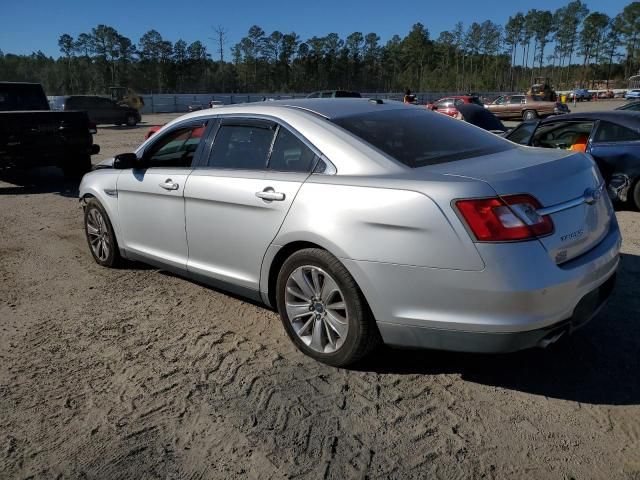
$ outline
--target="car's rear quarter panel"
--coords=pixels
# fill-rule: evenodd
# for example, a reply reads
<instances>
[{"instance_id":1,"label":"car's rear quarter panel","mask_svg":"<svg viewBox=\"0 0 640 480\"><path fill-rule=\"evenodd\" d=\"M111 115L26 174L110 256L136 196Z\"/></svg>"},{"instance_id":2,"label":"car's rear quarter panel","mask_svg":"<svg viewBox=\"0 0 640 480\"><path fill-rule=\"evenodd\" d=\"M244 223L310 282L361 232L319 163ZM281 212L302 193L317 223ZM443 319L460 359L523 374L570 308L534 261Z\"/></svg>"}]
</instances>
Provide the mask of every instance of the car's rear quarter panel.
<instances>
[{"instance_id":1,"label":"car's rear quarter panel","mask_svg":"<svg viewBox=\"0 0 640 480\"><path fill-rule=\"evenodd\" d=\"M405 188L386 188L369 186L351 185L342 177L343 184L325 183L322 178L312 178L302 186L293 205L273 243L282 246L295 241L307 241L320 244L337 257L365 261L468 270L481 270L484 265L472 241L458 220L445 215L440 205L423 192L412 190L410 184ZM450 209L449 200L443 207Z\"/></svg>"}]
</instances>

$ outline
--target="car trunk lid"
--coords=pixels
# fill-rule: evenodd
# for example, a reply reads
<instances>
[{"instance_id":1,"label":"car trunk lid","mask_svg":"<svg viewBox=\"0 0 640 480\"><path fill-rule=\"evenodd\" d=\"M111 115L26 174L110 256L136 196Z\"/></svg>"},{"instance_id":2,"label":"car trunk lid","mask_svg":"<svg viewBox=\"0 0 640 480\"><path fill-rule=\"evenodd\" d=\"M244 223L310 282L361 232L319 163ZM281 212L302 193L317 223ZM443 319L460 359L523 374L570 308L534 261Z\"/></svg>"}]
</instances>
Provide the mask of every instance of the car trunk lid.
<instances>
[{"instance_id":1,"label":"car trunk lid","mask_svg":"<svg viewBox=\"0 0 640 480\"><path fill-rule=\"evenodd\" d=\"M553 234L538 238L553 260L559 264L583 254L599 243L607 234L613 214L612 208L604 187L604 182L593 160L582 153L569 153L565 151L553 151L527 147L520 147L500 153L428 167L444 174L472 178L486 182L501 196L517 194L530 194L537 198L542 206L538 213L550 215L554 224Z\"/></svg>"}]
</instances>

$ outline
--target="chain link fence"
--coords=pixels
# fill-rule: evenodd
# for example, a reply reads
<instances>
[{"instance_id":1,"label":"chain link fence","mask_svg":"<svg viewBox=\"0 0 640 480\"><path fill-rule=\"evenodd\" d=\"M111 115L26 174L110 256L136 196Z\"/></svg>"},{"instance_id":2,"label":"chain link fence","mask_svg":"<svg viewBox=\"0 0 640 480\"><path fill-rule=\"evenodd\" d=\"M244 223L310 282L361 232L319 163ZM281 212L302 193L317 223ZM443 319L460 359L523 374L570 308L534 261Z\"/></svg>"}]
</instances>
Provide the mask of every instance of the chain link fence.
<instances>
[{"instance_id":1,"label":"chain link fence","mask_svg":"<svg viewBox=\"0 0 640 480\"><path fill-rule=\"evenodd\" d=\"M209 94L163 94L141 95L144 101L141 113L182 113L197 109L208 108L211 101L226 105L231 104L300 98L305 98L307 94L274 93L270 94L251 93L245 94L227 94L211 93ZM460 92L448 91L441 92L418 92L414 94L419 104L426 104L447 96L460 95ZM364 98L373 98L395 100L401 101L405 95L401 92L381 93L361 93ZM501 95L508 94L514 92L484 92L476 94L482 98L489 100Z\"/></svg>"}]
</instances>

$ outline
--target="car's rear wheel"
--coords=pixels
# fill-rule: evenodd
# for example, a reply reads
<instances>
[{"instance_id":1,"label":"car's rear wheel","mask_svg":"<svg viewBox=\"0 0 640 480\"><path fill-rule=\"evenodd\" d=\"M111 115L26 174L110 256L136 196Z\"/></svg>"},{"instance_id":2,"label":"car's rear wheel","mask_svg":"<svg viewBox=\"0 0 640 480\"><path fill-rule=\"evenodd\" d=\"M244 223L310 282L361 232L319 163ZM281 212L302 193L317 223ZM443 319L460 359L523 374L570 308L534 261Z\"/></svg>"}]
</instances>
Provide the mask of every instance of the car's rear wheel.
<instances>
[{"instance_id":1,"label":"car's rear wheel","mask_svg":"<svg viewBox=\"0 0 640 480\"><path fill-rule=\"evenodd\" d=\"M297 251L285 261L280 270L277 281L277 303L282 322L290 338L301 351L311 357L324 363L335 366L345 366L355 362L368 353L378 343L379 335L364 298L354 279L336 257L321 249L311 248Z\"/></svg>"},{"instance_id":2,"label":"car's rear wheel","mask_svg":"<svg viewBox=\"0 0 640 480\"><path fill-rule=\"evenodd\" d=\"M533 110L525 110L523 113L523 119L524 121L533 120L537 118L538 116L537 111Z\"/></svg>"},{"instance_id":3,"label":"car's rear wheel","mask_svg":"<svg viewBox=\"0 0 640 480\"><path fill-rule=\"evenodd\" d=\"M126 118L126 125L129 126L135 126L137 123L136 117L132 114L128 114Z\"/></svg>"},{"instance_id":4,"label":"car's rear wheel","mask_svg":"<svg viewBox=\"0 0 640 480\"><path fill-rule=\"evenodd\" d=\"M116 267L121 263L122 259L119 252L116 238L110 221L104 209L98 200L92 198L86 203L84 214L84 224L87 241L92 255L95 261L99 264L106 267Z\"/></svg>"},{"instance_id":5,"label":"car's rear wheel","mask_svg":"<svg viewBox=\"0 0 640 480\"><path fill-rule=\"evenodd\" d=\"M638 179L635 183L631 192L630 198L628 199L632 202L632 207L637 210L640 210L640 179Z\"/></svg>"}]
</instances>

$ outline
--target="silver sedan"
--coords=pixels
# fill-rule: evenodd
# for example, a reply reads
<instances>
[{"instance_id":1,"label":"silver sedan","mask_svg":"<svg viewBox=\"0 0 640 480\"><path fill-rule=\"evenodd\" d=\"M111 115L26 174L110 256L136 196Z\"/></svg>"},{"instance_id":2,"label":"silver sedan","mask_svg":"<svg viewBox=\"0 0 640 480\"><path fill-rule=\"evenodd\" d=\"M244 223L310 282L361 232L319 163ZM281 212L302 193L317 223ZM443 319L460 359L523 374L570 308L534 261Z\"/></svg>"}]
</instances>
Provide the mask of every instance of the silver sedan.
<instances>
[{"instance_id":1,"label":"silver sedan","mask_svg":"<svg viewBox=\"0 0 640 480\"><path fill-rule=\"evenodd\" d=\"M582 153L522 147L475 127L419 107L386 101L361 99L326 99L273 102L230 106L190 113L169 123L134 152L121 154L84 176L80 186L88 244L96 263L112 267L125 259L141 261L261 302L278 309L287 334L303 353L332 365L345 365L360 359L381 341L390 345L482 352L505 352L549 344L590 320L604 304L613 287L621 239L616 219L594 160Z\"/></svg>"}]
</instances>

